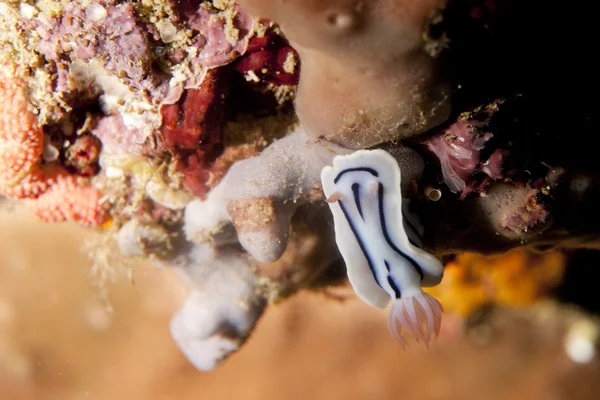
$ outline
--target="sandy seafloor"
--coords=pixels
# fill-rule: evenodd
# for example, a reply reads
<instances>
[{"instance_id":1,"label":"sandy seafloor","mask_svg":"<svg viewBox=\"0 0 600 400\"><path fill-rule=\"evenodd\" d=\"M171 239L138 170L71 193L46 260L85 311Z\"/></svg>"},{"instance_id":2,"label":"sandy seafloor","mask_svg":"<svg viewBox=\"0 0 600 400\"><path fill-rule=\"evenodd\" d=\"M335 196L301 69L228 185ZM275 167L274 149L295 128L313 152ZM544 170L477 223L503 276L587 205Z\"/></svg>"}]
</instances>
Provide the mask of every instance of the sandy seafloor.
<instances>
[{"instance_id":1,"label":"sandy seafloor","mask_svg":"<svg viewBox=\"0 0 600 400\"><path fill-rule=\"evenodd\" d=\"M556 311L534 319L531 312L503 311L462 339L451 316L447 316L442 336L429 350L415 346L404 352L387 333L386 312L370 308L352 296L351 291L337 289L328 294L304 292L278 305L271 306L244 348L215 371L206 373L196 371L179 352L169 335L168 321L185 297L185 289L169 271L140 266L129 276L124 272L116 274L116 282L107 286L108 299L113 311L107 312L107 304L90 273L90 262L80 249L89 232L73 224L45 224L37 221L24 210L7 208L5 203L0 212L0 400L28 400L113 399L136 400L173 399L267 400L304 399L433 399L485 400L502 399L584 400L600 398L600 359L579 366L568 358L562 347L562 334L556 321L562 317ZM349 298L344 301L333 300L334 295Z\"/></svg>"}]
</instances>

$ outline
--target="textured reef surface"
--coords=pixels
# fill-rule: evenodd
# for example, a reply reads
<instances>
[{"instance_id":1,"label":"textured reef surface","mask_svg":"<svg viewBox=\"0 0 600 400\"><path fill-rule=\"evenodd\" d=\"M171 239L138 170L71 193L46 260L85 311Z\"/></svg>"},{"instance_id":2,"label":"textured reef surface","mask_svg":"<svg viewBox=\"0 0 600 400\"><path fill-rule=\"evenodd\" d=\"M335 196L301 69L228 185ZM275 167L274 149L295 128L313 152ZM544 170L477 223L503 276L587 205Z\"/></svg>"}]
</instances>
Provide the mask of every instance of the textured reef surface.
<instances>
[{"instance_id":1,"label":"textured reef surface","mask_svg":"<svg viewBox=\"0 0 600 400\"><path fill-rule=\"evenodd\" d=\"M244 343L268 303L278 301L302 288L318 289L344 281L345 267L335 241L333 221L321 184L321 170L335 159L361 149L384 149L400 165L403 205L423 230L420 247L446 260L467 250L490 255L521 246L536 252L600 247L600 176L594 147L586 144L598 127L597 64L589 50L594 43L591 24L581 9L565 11L541 1L483 0L326 0L211 0L0 0L0 195L26 204L40 218L49 222L72 220L97 230L102 238L90 253L98 265L108 268L132 258L152 260L157 266L175 269L189 288L188 301L171 323L172 335L189 360L200 369L212 369ZM515 269L524 281L518 294L487 296L478 291L491 277L464 261L448 266L449 281L430 291L441 299L471 283L473 288L454 309L471 310L471 298L533 301L544 288L555 286L564 269L550 257L551 275ZM551 23L558 15L565 26L559 33ZM558 41L571 43L569 48L555 48Z\"/></svg>"}]
</instances>

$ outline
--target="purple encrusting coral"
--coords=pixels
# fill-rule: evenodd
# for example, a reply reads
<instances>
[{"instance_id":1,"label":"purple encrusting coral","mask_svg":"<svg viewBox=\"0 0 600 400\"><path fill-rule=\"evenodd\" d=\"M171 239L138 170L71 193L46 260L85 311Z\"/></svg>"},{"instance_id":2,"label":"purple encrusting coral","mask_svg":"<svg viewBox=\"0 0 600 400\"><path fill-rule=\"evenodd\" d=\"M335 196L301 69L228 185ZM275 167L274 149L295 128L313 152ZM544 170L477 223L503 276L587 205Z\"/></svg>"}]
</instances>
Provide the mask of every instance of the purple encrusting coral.
<instances>
[{"instance_id":1,"label":"purple encrusting coral","mask_svg":"<svg viewBox=\"0 0 600 400\"><path fill-rule=\"evenodd\" d=\"M140 129L132 128L126 126L121 115L115 115L101 116L96 122L91 132L101 140L106 151L112 154L122 154L157 156L165 151L164 140L160 135L146 136Z\"/></svg>"},{"instance_id":2,"label":"purple encrusting coral","mask_svg":"<svg viewBox=\"0 0 600 400\"><path fill-rule=\"evenodd\" d=\"M146 27L141 23L134 10L132 4L124 4L119 7L111 7L106 10L107 14L106 21L101 25L100 40L98 44L99 56L107 59L104 68L121 79L130 86L134 86L140 90L147 91L156 102L161 102L167 99L172 89L168 86L167 74L154 66L154 54Z\"/></svg>"},{"instance_id":3,"label":"purple encrusting coral","mask_svg":"<svg viewBox=\"0 0 600 400\"><path fill-rule=\"evenodd\" d=\"M199 0L177 1L170 0L169 3L176 12L176 16L172 19L172 23L184 23L192 32L190 49L197 51L197 55L191 64L199 64L207 68L214 68L226 64L246 52L254 20L236 4L231 9L227 9L223 16L219 15L219 10L208 5L209 2Z\"/></svg>"},{"instance_id":4,"label":"purple encrusting coral","mask_svg":"<svg viewBox=\"0 0 600 400\"><path fill-rule=\"evenodd\" d=\"M39 49L48 61L56 64L58 70L68 71L70 62L80 60L87 63L94 58L104 60L104 68L129 86L135 87L137 91L144 92L155 101L161 102L174 95L167 78L167 74L154 66L153 48L147 27L141 20L130 3L120 4L115 1L94 2L86 8L77 3L71 3L65 6L61 16L53 17L43 21L35 21L35 32L40 36ZM68 83L67 79L60 79L56 89L70 92L77 87Z\"/></svg>"},{"instance_id":5,"label":"purple encrusting coral","mask_svg":"<svg viewBox=\"0 0 600 400\"><path fill-rule=\"evenodd\" d=\"M26 20L22 23L32 25L40 38L39 49L48 61L55 63L58 71L68 71L68 62L79 60L88 62L94 58L101 60L105 69L129 86L142 93L154 104L173 103L181 96L183 87L197 87L201 82L207 69L227 64L245 52L253 24L252 18L237 6L226 13L203 4L189 2L175 3L177 15L157 26L145 22L134 8L133 4L109 0L95 2L85 8L76 2L66 5L61 15L44 20ZM168 70L169 63L175 59L179 63L189 60L189 73L182 72L184 76L173 81ZM178 33L181 29L190 31L187 41L192 44L184 48L170 45L178 38ZM57 84L57 90L70 90L67 80L63 78Z\"/></svg>"}]
</instances>

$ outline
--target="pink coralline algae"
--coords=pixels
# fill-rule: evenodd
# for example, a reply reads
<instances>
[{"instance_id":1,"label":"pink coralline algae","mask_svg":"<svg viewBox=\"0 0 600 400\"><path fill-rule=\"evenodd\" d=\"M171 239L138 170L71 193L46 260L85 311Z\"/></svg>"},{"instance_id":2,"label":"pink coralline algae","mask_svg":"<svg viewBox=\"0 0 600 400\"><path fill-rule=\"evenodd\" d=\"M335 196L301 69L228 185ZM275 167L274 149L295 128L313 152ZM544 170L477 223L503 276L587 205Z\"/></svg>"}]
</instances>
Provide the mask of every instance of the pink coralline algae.
<instances>
[{"instance_id":1,"label":"pink coralline algae","mask_svg":"<svg viewBox=\"0 0 600 400\"><path fill-rule=\"evenodd\" d=\"M69 219L86 225L99 226L106 220L106 214L100 202L101 194L84 179L69 173L67 169L59 165L43 163L44 139L44 132L39 126L36 116L29 108L25 86L17 79L11 79L2 74L0 78L0 103L4 111L0 118L0 189L0 193L10 198L25 199L36 214L46 221L63 221Z\"/></svg>"},{"instance_id":2,"label":"pink coralline algae","mask_svg":"<svg viewBox=\"0 0 600 400\"><path fill-rule=\"evenodd\" d=\"M33 28L40 39L38 47L47 60L54 64L57 71L56 91L72 94L77 92L76 87L69 82L69 63L79 60L88 63L92 60L100 60L104 69L153 104L172 104L178 100L184 88L195 88L200 85L207 70L230 63L246 51L254 22L252 18L237 6L232 9L220 10L199 1L173 2L171 16L157 23L150 23L145 20L144 13L136 9L133 3L124 3L108 0L95 2L85 7L75 2L65 6L61 14L44 20L27 20L22 23ZM174 67L185 62L187 67L179 70L177 78L173 77Z\"/></svg>"},{"instance_id":3,"label":"pink coralline algae","mask_svg":"<svg viewBox=\"0 0 600 400\"><path fill-rule=\"evenodd\" d=\"M53 17L45 21L32 21L36 34L40 36L39 50L47 60L57 64L57 69L69 72L69 62L79 60L87 62L97 57L105 61L104 68L115 75L125 83L136 87L138 91L143 92L159 101L168 98L173 89L169 87L166 74L155 67L149 32L137 16L131 4L117 5L115 1L108 1L85 8L74 2L65 6L61 17ZM66 78L57 81L56 89L61 92L70 93L77 89Z\"/></svg>"},{"instance_id":4,"label":"pink coralline algae","mask_svg":"<svg viewBox=\"0 0 600 400\"><path fill-rule=\"evenodd\" d=\"M117 76L128 84L132 84L140 90L145 90L150 93L157 92L168 93L169 89L163 72L154 66L154 59L150 42L150 38L133 9L132 4L125 4L118 7L110 7L107 11L106 20L100 23L100 29L104 31L99 36L98 50L107 60L104 68Z\"/></svg>"},{"instance_id":5,"label":"pink coralline algae","mask_svg":"<svg viewBox=\"0 0 600 400\"><path fill-rule=\"evenodd\" d=\"M460 193L461 199L473 191L482 191L492 179L496 180L504 177L502 166L506 151L499 149L495 150L486 160L482 161L482 152L487 144L494 136L487 127L494 110L488 109L482 112L467 113L432 137L426 140L424 144L438 158L444 182L452 193Z\"/></svg>"},{"instance_id":6,"label":"pink coralline algae","mask_svg":"<svg viewBox=\"0 0 600 400\"><path fill-rule=\"evenodd\" d=\"M124 122L122 116L118 115L107 115L99 119L91 130L94 136L100 139L102 143L102 149L108 153L113 154L125 154L154 156L158 155L164 151L164 142L160 135L144 135L141 129L127 127Z\"/></svg>"},{"instance_id":7,"label":"pink coralline algae","mask_svg":"<svg viewBox=\"0 0 600 400\"><path fill-rule=\"evenodd\" d=\"M196 48L198 54L193 63L201 64L204 68L215 68L227 64L246 51L253 25L253 19L236 4L231 9L219 10L209 6L209 2L196 0L189 0L185 1L171 1L170 3L177 12L177 16L172 21L176 23L183 22L192 32L192 48Z\"/></svg>"}]
</instances>

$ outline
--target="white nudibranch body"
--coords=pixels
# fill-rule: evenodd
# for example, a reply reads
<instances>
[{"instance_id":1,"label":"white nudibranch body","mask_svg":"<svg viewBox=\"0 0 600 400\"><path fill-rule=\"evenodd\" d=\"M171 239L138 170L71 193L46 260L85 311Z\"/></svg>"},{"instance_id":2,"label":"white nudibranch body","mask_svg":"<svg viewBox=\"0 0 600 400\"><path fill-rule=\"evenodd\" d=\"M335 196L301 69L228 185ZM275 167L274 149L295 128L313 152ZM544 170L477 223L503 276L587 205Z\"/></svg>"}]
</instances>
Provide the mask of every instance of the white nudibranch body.
<instances>
[{"instance_id":1,"label":"white nudibranch body","mask_svg":"<svg viewBox=\"0 0 600 400\"><path fill-rule=\"evenodd\" d=\"M388 320L389 331L404 347L407 343L402 335L403 328L414 335L418 341L428 344L433 333L438 336L443 309L439 302L423 291L420 287L438 285L443 275L443 266L437 258L421 249L421 228L415 218L403 213L400 179L400 169L396 160L385 150L360 150L348 155L334 157L333 167L325 167L321 172L322 185L334 218L336 241L347 268L349 280L358 296L369 305L384 309L391 298L393 303Z\"/></svg>"}]
</instances>

